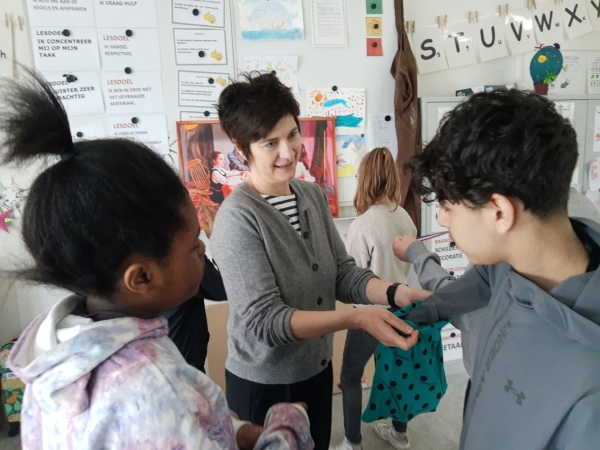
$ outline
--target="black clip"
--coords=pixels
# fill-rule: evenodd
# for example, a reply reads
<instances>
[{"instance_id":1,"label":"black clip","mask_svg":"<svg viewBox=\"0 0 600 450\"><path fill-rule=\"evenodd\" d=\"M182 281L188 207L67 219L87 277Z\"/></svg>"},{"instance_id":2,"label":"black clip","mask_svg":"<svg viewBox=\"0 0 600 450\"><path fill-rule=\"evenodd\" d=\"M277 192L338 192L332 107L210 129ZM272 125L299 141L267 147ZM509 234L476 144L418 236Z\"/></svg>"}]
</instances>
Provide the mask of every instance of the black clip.
<instances>
[{"instance_id":1,"label":"black clip","mask_svg":"<svg viewBox=\"0 0 600 450\"><path fill-rule=\"evenodd\" d=\"M128 67L126 67L124 71L126 74L130 74L132 73L132 69Z\"/></svg>"},{"instance_id":2,"label":"black clip","mask_svg":"<svg viewBox=\"0 0 600 450\"><path fill-rule=\"evenodd\" d=\"M205 117L207 117L211 114L210 113L209 111L204 111L204 113L203 113Z\"/></svg>"},{"instance_id":3,"label":"black clip","mask_svg":"<svg viewBox=\"0 0 600 450\"><path fill-rule=\"evenodd\" d=\"M67 37L70 36L71 32L67 29L65 29L62 31L62 35Z\"/></svg>"},{"instance_id":4,"label":"black clip","mask_svg":"<svg viewBox=\"0 0 600 450\"><path fill-rule=\"evenodd\" d=\"M137 117L133 117L131 120L131 122L134 124L136 124L140 121L139 120Z\"/></svg>"},{"instance_id":5,"label":"black clip","mask_svg":"<svg viewBox=\"0 0 600 450\"><path fill-rule=\"evenodd\" d=\"M78 138L81 138L85 135L81 132L77 132L76 135Z\"/></svg>"},{"instance_id":6,"label":"black clip","mask_svg":"<svg viewBox=\"0 0 600 450\"><path fill-rule=\"evenodd\" d=\"M214 79L213 78L209 78L208 81L209 84L213 84L214 83Z\"/></svg>"},{"instance_id":7,"label":"black clip","mask_svg":"<svg viewBox=\"0 0 600 450\"><path fill-rule=\"evenodd\" d=\"M67 83L72 83L78 80L77 77L71 74L63 74L63 77L65 77Z\"/></svg>"},{"instance_id":8,"label":"black clip","mask_svg":"<svg viewBox=\"0 0 600 450\"><path fill-rule=\"evenodd\" d=\"M199 57L203 58L205 56L205 52L201 50L201 51L198 52Z\"/></svg>"},{"instance_id":9,"label":"black clip","mask_svg":"<svg viewBox=\"0 0 600 450\"><path fill-rule=\"evenodd\" d=\"M273 70L269 73L272 73L270 74L275 76L276 75L276 71L274 70Z\"/></svg>"},{"instance_id":10,"label":"black clip","mask_svg":"<svg viewBox=\"0 0 600 450\"><path fill-rule=\"evenodd\" d=\"M198 16L199 14L199 10L195 8L195 9L192 10L192 12L194 16Z\"/></svg>"},{"instance_id":11,"label":"black clip","mask_svg":"<svg viewBox=\"0 0 600 450\"><path fill-rule=\"evenodd\" d=\"M125 34L127 35L125 36L131 37L133 34L132 30L128 30L130 29L126 30Z\"/></svg>"},{"instance_id":12,"label":"black clip","mask_svg":"<svg viewBox=\"0 0 600 450\"><path fill-rule=\"evenodd\" d=\"M391 117L390 115L386 115L385 117L385 121L389 122L390 120L391 122Z\"/></svg>"},{"instance_id":13,"label":"black clip","mask_svg":"<svg viewBox=\"0 0 600 450\"><path fill-rule=\"evenodd\" d=\"M334 91L334 92L338 90L338 88L335 84L333 87L332 85L332 91Z\"/></svg>"}]
</instances>

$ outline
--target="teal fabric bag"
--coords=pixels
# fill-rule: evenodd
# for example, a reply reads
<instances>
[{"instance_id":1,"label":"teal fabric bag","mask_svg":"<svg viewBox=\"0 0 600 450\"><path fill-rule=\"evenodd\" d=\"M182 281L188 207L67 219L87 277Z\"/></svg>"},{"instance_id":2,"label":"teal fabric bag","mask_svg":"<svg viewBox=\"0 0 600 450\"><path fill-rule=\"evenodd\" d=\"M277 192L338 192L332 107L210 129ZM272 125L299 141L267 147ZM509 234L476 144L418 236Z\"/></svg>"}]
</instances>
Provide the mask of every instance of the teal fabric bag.
<instances>
[{"instance_id":1,"label":"teal fabric bag","mask_svg":"<svg viewBox=\"0 0 600 450\"><path fill-rule=\"evenodd\" d=\"M419 332L419 342L407 352L398 348L389 348L380 343L375 354L376 368L369 401L361 419L368 423L385 419L390 417L397 421L408 422L416 416L423 413L435 411L447 388L443 359L443 352L440 329L450 322L444 321L431 325L419 326L409 321L405 321ZM403 319L419 302L394 312L396 316Z\"/></svg>"}]
</instances>

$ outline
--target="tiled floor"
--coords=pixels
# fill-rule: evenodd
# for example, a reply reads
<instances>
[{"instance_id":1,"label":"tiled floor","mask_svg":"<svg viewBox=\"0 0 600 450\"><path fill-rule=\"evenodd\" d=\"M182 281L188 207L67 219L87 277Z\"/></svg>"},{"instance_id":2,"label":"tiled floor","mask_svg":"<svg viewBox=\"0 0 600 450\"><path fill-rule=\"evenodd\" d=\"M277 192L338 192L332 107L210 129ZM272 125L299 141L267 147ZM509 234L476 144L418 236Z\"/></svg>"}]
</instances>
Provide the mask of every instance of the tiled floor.
<instances>
[{"instance_id":1,"label":"tiled floor","mask_svg":"<svg viewBox=\"0 0 600 450\"><path fill-rule=\"evenodd\" d=\"M468 377L465 372L447 377L448 389L436 412L417 416L409 425L409 435L411 442L411 450L457 450L459 445L460 430L462 423L462 415L464 396ZM341 395L334 395L333 406L332 444L337 444L342 440L344 435L341 399ZM392 446L380 439L373 430L372 424L362 424L363 446L365 450L376 449L393 450ZM7 433L9 426L5 425L0 431L0 450L20 450L20 442L18 437L8 438ZM370 392L366 389L363 393L363 404L366 404Z\"/></svg>"}]
</instances>

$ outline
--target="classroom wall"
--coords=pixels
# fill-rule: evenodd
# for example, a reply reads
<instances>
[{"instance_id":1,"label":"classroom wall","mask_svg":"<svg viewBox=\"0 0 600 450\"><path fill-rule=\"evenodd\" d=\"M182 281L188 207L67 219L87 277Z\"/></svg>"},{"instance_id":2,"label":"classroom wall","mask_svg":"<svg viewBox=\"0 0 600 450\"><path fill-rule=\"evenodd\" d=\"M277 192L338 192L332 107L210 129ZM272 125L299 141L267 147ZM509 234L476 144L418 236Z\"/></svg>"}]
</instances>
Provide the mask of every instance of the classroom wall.
<instances>
[{"instance_id":1,"label":"classroom wall","mask_svg":"<svg viewBox=\"0 0 600 450\"><path fill-rule=\"evenodd\" d=\"M340 87L367 88L367 113L389 113L393 107L394 83L389 71L396 50L397 36L395 28L393 0L383 0L383 56L366 58L365 2L357 0L346 0L349 47L345 48L314 48L312 44L311 5L309 0L303 2L305 37L304 41L261 43L242 41L237 26L232 30L231 25L239 23L236 1L227 1L228 25L230 29L228 43L231 54L231 63L227 68L234 76L245 55L299 55L299 92L297 97L304 113L306 93L309 87L326 87L336 85ZM519 80L525 85L530 82L523 74L523 67L528 65L528 56L511 56L498 60L419 76L419 96L450 96L458 89L487 84L509 84ZM14 337L38 314L45 310L64 294L58 291L11 282L5 278L0 278L0 343ZM174 64L170 0L156 0L165 105L170 134L170 143L176 140L175 123L180 118L177 104L177 70ZM414 20L417 26L435 24L436 16L447 14L450 21L465 19L469 10L478 10L481 16L495 13L499 2L490 0L405 0L406 20ZM0 270L10 270L23 265L26 255L19 238L20 224L18 220L10 225L10 234L0 232ZM568 50L600 50L600 32L595 32L574 40L564 42L562 48ZM0 180L9 175L15 175L20 185L29 186L35 171L16 171L0 167ZM79 126L106 120L106 116L75 117L71 124ZM345 197L351 199L355 182L354 178L340 183L340 189L345 191ZM509 1L509 8L514 9L526 6L524 1ZM9 5L21 4L21 0L3 0L0 9ZM217 69L195 67L191 70L217 71Z\"/></svg>"}]
</instances>

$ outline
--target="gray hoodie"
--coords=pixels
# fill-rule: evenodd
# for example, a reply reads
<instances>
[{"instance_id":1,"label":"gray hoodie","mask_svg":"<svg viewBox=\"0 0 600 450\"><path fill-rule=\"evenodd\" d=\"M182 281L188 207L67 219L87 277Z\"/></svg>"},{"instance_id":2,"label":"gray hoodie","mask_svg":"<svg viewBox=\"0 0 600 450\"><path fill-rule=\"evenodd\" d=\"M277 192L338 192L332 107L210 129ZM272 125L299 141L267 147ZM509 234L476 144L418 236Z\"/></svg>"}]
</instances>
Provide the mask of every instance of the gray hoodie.
<instances>
[{"instance_id":1,"label":"gray hoodie","mask_svg":"<svg viewBox=\"0 0 600 450\"><path fill-rule=\"evenodd\" d=\"M596 449L600 447L600 268L568 279L547 293L517 273L506 262L490 266L474 266L461 278L440 289L406 318L419 323L434 323L487 306L478 339L471 389L466 407L460 448L466 450ZM600 257L600 224L585 220L573 220L582 241L590 240L591 257Z\"/></svg>"}]
</instances>

